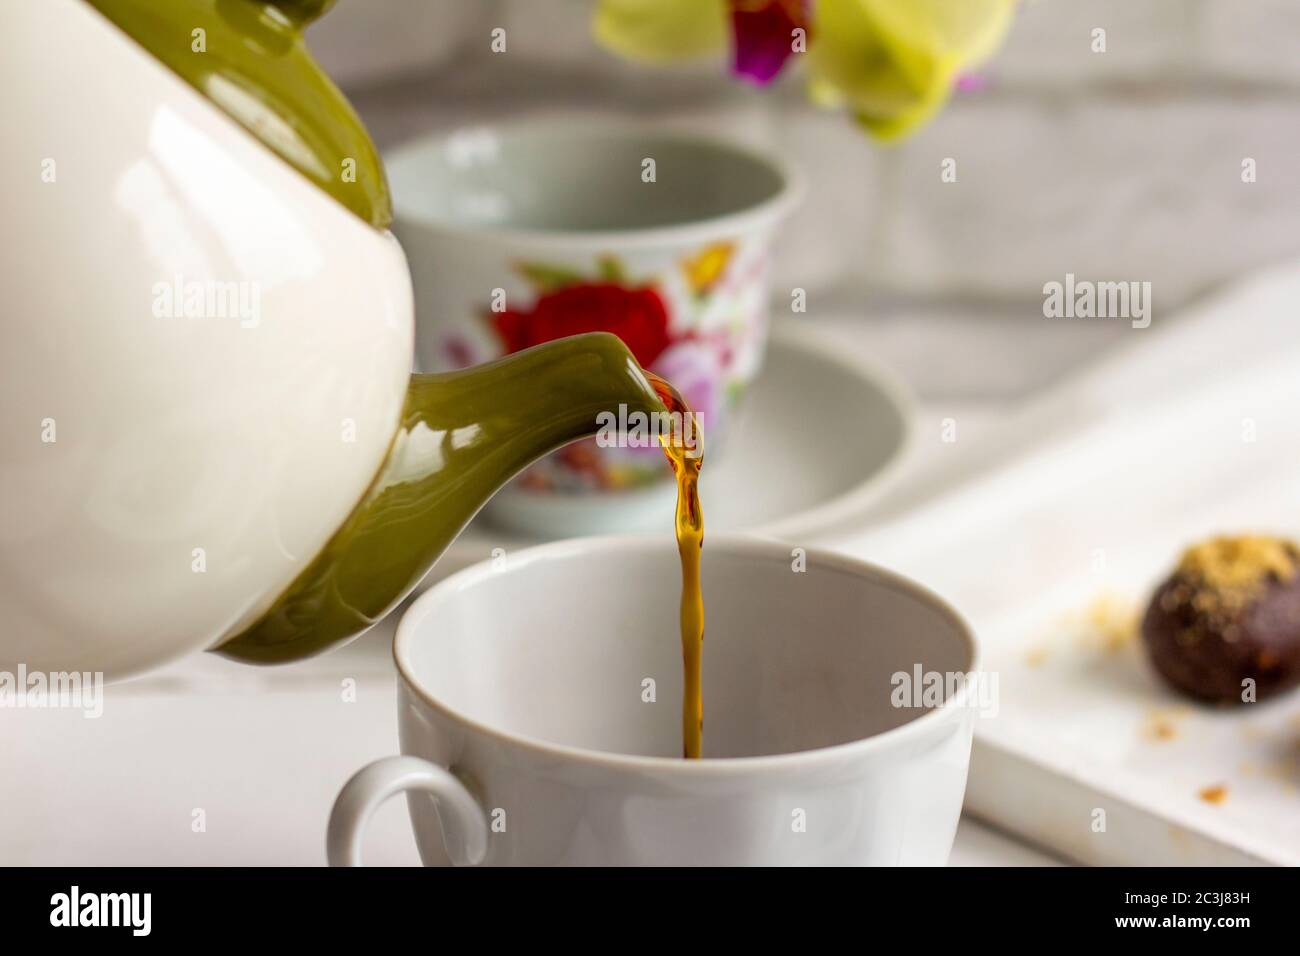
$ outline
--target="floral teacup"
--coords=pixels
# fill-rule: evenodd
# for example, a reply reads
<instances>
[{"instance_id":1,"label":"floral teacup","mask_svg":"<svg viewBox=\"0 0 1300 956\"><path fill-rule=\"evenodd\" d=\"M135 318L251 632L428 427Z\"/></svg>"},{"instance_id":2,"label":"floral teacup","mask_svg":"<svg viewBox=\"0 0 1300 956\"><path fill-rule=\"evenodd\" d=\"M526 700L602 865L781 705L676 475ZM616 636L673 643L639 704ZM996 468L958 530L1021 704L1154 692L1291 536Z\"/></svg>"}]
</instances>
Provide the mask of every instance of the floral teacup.
<instances>
[{"instance_id":1,"label":"floral teacup","mask_svg":"<svg viewBox=\"0 0 1300 956\"><path fill-rule=\"evenodd\" d=\"M426 372L467 367L562 336L601 329L620 335L642 366L675 384L699 415L710 459L719 452L743 391L760 368L766 339L770 244L780 220L795 202L791 176L778 162L734 145L636 126L533 122L468 130L403 148L388 161L397 211L396 230L410 260L416 296L418 362ZM665 521L660 499L673 492L658 447L611 447L594 439L564 448L526 471L489 506L496 521L540 535L589 533Z\"/></svg>"}]
</instances>

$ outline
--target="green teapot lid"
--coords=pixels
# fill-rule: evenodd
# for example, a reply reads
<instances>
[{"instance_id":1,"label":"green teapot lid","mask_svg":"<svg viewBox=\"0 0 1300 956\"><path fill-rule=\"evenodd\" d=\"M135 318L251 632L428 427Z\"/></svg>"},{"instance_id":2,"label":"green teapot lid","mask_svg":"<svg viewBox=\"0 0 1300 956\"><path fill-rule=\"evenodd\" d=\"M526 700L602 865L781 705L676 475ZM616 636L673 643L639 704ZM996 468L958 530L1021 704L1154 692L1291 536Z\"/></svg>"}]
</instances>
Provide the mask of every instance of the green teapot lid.
<instances>
[{"instance_id":1,"label":"green teapot lid","mask_svg":"<svg viewBox=\"0 0 1300 956\"><path fill-rule=\"evenodd\" d=\"M374 145L355 111L309 53L301 31L331 7L333 0L89 0L89 4L327 193L376 228L388 228L393 216L386 178Z\"/></svg>"}]
</instances>

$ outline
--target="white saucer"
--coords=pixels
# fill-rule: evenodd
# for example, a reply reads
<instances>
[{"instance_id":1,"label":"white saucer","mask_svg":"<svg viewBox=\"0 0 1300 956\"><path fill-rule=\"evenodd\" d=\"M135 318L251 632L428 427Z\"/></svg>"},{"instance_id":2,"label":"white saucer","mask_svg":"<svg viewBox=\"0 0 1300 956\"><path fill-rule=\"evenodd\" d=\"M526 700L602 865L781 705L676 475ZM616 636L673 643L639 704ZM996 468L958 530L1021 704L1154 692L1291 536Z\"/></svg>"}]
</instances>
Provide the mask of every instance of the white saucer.
<instances>
[{"instance_id":1,"label":"white saucer","mask_svg":"<svg viewBox=\"0 0 1300 956\"><path fill-rule=\"evenodd\" d=\"M707 534L743 533L809 543L820 533L848 528L887 490L897 476L912 439L914 405L905 388L889 373L848 359L795 322L775 327L763 369L751 387L722 454L707 460L699 484ZM547 540L497 528L483 513L453 543L421 584L421 589L472 563ZM645 494L663 513L660 533L672 534L674 485L670 482ZM592 528L579 521L574 534L590 533Z\"/></svg>"}]
</instances>

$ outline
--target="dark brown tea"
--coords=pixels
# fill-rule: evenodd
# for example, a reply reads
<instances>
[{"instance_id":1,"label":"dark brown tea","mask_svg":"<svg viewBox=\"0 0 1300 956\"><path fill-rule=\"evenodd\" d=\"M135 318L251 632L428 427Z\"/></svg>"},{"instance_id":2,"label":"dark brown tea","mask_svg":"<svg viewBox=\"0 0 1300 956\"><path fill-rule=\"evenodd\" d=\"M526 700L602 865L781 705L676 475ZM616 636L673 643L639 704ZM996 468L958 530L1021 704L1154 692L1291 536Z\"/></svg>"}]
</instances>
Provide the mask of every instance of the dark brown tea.
<instances>
[{"instance_id":1,"label":"dark brown tea","mask_svg":"<svg viewBox=\"0 0 1300 956\"><path fill-rule=\"evenodd\" d=\"M704 632L704 612L700 576L700 563L704 529L698 493L698 481L703 461L703 448L696 416L673 386L657 376L647 372L647 378L667 408L674 425L659 430L659 438L677 481L677 496L675 530L682 570L682 585L680 609L680 627L684 673L684 688L682 712L683 757L695 759L702 756L703 712L702 685L702 647Z\"/></svg>"}]
</instances>

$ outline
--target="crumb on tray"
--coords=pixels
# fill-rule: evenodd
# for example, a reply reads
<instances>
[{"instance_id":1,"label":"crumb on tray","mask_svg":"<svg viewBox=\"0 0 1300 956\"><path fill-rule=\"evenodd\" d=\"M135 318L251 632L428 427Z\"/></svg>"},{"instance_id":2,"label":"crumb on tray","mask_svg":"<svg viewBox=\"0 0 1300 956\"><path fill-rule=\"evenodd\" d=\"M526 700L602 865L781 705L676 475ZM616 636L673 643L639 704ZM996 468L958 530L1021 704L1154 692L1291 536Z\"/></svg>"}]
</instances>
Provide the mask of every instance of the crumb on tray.
<instances>
[{"instance_id":1,"label":"crumb on tray","mask_svg":"<svg viewBox=\"0 0 1300 956\"><path fill-rule=\"evenodd\" d=\"M1215 805L1219 805L1225 802L1227 798L1228 792L1226 785L1220 784L1216 784L1201 789L1198 793L1199 798L1204 801Z\"/></svg>"}]
</instances>

